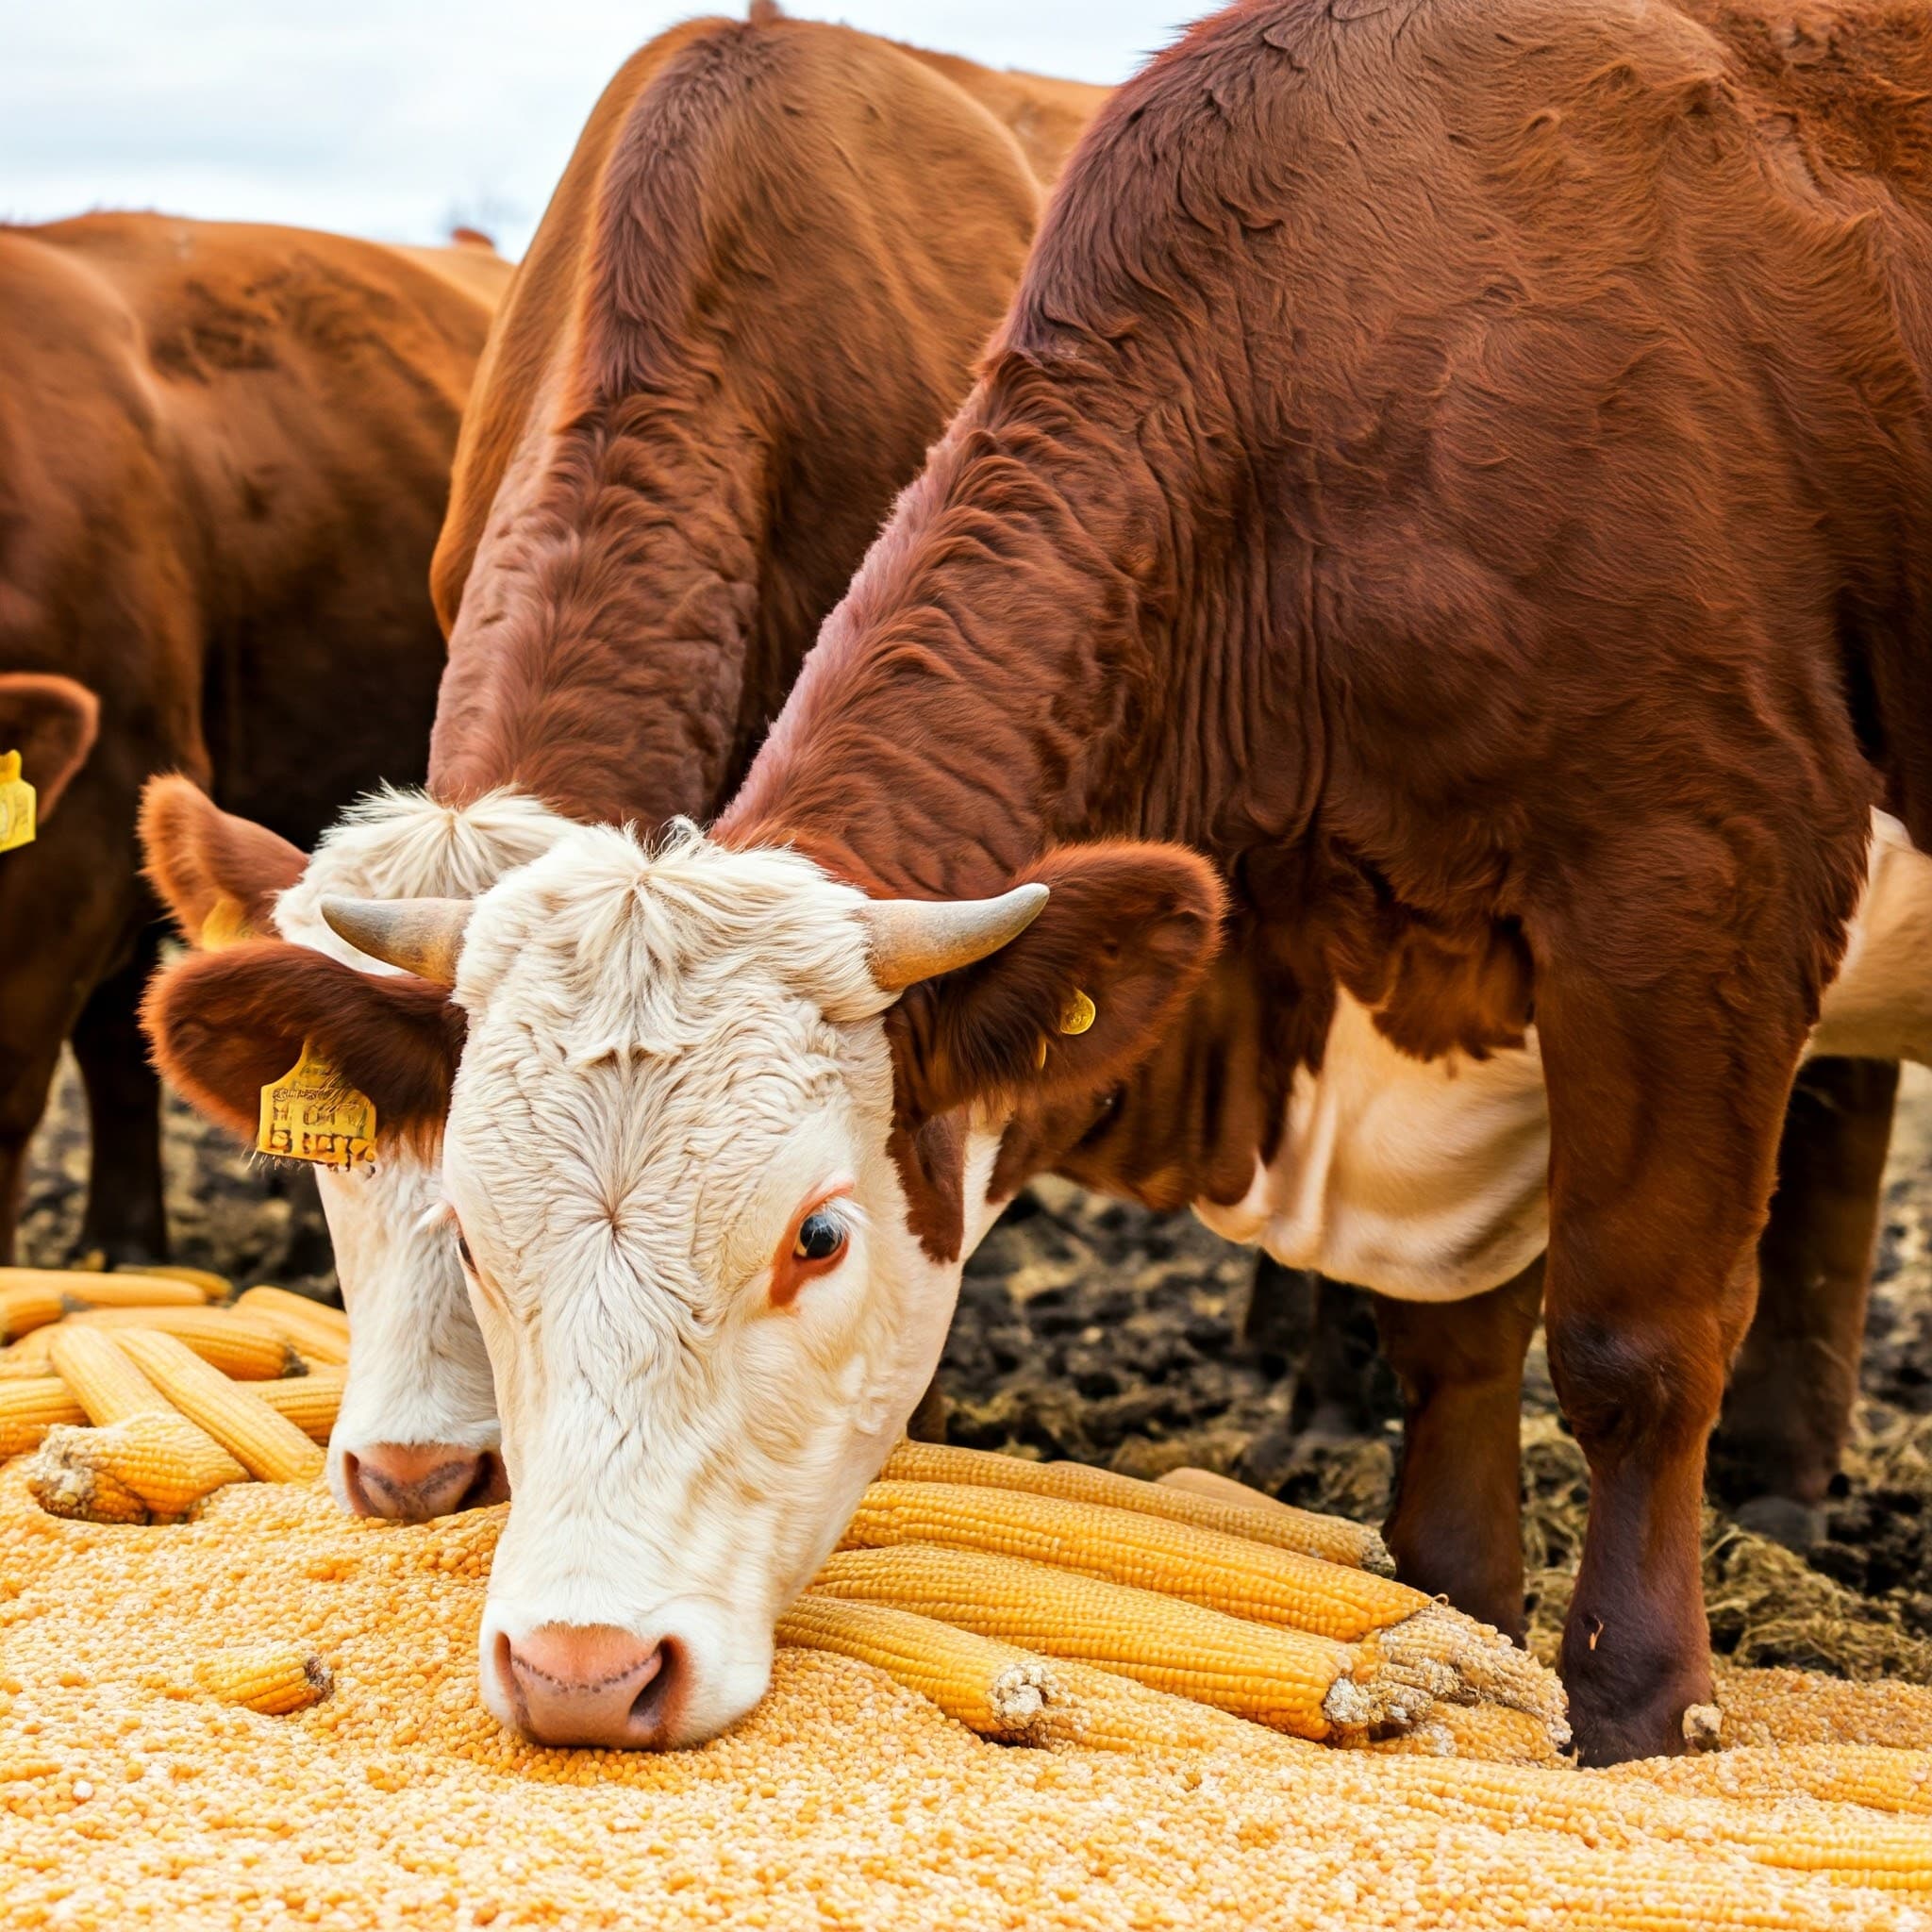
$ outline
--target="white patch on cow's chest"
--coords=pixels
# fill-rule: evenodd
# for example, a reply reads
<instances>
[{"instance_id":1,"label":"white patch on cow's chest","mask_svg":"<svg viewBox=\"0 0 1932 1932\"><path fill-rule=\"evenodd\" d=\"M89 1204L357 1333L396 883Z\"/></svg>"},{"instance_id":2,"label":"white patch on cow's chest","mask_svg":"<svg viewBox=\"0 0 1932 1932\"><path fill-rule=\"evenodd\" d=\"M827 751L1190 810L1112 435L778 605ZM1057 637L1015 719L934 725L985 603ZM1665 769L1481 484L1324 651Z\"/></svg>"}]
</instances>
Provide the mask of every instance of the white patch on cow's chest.
<instances>
[{"instance_id":1,"label":"white patch on cow's chest","mask_svg":"<svg viewBox=\"0 0 1932 1932\"><path fill-rule=\"evenodd\" d=\"M1197 1207L1207 1224L1235 1241L1257 1241L1279 1260L1410 1300L1457 1300L1497 1286L1527 1265L1546 1244L1548 1126L1539 1056L1533 1043L1477 1062L1462 1056L1424 1063L1400 1054L1376 1028L1368 1009L1343 993L1330 1028L1322 1071L1296 1074L1281 1147L1243 1201L1233 1208Z\"/></svg>"},{"instance_id":2,"label":"white patch on cow's chest","mask_svg":"<svg viewBox=\"0 0 1932 1932\"><path fill-rule=\"evenodd\" d=\"M1230 1239L1260 1244L1280 1260L1407 1301L1455 1301L1496 1288L1532 1261L1547 1243L1548 1108L1535 1040L1479 1062L1458 1056L1424 1063L1402 1055L1377 1031L1369 1009L1342 994L1329 1033L1322 1071L1295 1075L1281 1149L1238 1205L1196 1204L1203 1221ZM1898 820L1874 812L1868 878L1839 975L1827 991L1807 1051L1932 1062L1932 859L1915 850Z\"/></svg>"}]
</instances>

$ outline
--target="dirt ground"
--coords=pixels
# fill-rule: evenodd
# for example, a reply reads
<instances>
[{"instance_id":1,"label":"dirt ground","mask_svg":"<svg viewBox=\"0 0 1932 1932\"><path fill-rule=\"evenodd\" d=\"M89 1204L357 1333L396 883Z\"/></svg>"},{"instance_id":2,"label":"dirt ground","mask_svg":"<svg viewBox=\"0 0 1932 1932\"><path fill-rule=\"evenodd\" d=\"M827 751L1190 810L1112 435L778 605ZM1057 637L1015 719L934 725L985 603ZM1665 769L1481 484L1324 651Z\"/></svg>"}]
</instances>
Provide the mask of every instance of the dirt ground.
<instances>
[{"instance_id":1,"label":"dirt ground","mask_svg":"<svg viewBox=\"0 0 1932 1932\"><path fill-rule=\"evenodd\" d=\"M1272 1296L1250 1311L1255 1261L1186 1215L1161 1219L1048 1179L1025 1193L971 1260L944 1368L951 1438L967 1445L1095 1461L1144 1475L1188 1461L1228 1472L1297 1501L1379 1522L1388 1503L1398 1430L1392 1421L1371 1419L1364 1429L1303 1431L1296 1397L1306 1337ZM1824 1541L1801 1557L1740 1530L1713 1507L1707 1514L1706 1582L1714 1650L1740 1662L1932 1681L1932 1075L1907 1072L1893 1140L1886 1221L1868 1321L1861 1412ZM235 1276L327 1291L334 1286L325 1232L310 1178L252 1160L182 1107L170 1105L165 1152L177 1258ZM1561 1423L1539 1341L1531 1350L1524 1409L1524 1539L1535 1643L1549 1654L1569 1597L1589 1488L1582 1456ZM23 1234L23 1261L58 1265L78 1232L85 1169L85 1110L70 1066L35 1146Z\"/></svg>"}]
</instances>

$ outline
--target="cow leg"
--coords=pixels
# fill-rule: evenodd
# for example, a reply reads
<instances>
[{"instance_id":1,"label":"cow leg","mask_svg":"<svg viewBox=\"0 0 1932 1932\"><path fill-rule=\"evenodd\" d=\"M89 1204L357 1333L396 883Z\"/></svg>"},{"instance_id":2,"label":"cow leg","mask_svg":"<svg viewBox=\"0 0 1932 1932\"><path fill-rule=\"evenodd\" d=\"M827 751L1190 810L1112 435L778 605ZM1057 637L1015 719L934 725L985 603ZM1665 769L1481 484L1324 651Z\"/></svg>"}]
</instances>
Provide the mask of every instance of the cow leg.
<instances>
[{"instance_id":1,"label":"cow leg","mask_svg":"<svg viewBox=\"0 0 1932 1932\"><path fill-rule=\"evenodd\" d=\"M90 1184L78 1254L101 1254L108 1266L165 1258L168 1251L159 1132L160 1086L138 1024L139 1001L159 955L159 927L148 926L137 941L129 964L95 988L74 1028L71 1041L87 1091L91 1133Z\"/></svg>"},{"instance_id":2,"label":"cow leg","mask_svg":"<svg viewBox=\"0 0 1932 1932\"><path fill-rule=\"evenodd\" d=\"M33 1060L6 1066L5 1083L0 1085L0 1265L10 1265L15 1258L19 1219L24 1204L27 1156L32 1138L43 1112L58 1058L60 1036L55 1032Z\"/></svg>"},{"instance_id":3,"label":"cow leg","mask_svg":"<svg viewBox=\"0 0 1932 1932\"><path fill-rule=\"evenodd\" d=\"M1756 1314L1731 1375L1713 1449L1715 1471L1740 1524L1794 1547L1805 1548L1823 1536L1823 1503L1839 1468L1858 1388L1865 1312L1898 1076L1891 1062L1825 1058L1806 1066L1795 1082L1778 1154L1777 1185L1759 1248L1759 1291Z\"/></svg>"},{"instance_id":4,"label":"cow leg","mask_svg":"<svg viewBox=\"0 0 1932 1932\"><path fill-rule=\"evenodd\" d=\"M1683 1752L1685 1710L1712 1697L1700 1562L1706 1445L1722 1400L1727 1366L1748 1325L1757 1291L1757 1249L1774 1183L1777 1141L1807 1025L1812 955L1804 911L1776 891L1780 874L1765 867L1760 898L1742 903L1728 880L1729 857L1706 875L1696 843L1670 828L1653 845L1632 835L1621 849L1622 874L1568 896L1560 922L1537 933L1537 1018L1550 1106L1550 1230L1543 1315L1556 1391L1591 1468L1592 1500L1561 1659L1579 1751L1590 1764Z\"/></svg>"},{"instance_id":5,"label":"cow leg","mask_svg":"<svg viewBox=\"0 0 1932 1932\"><path fill-rule=\"evenodd\" d=\"M1521 1534L1520 1414L1523 1361L1542 1304L1543 1261L1540 1258L1512 1280L1485 1294L1458 1303L1414 1303L1374 1297L1384 1350L1400 1383L1405 1404L1405 1438L1392 1505L1384 1531L1401 1579L1431 1594L1444 1594L1457 1607L1522 1642L1524 1632L1524 1576Z\"/></svg>"}]
</instances>

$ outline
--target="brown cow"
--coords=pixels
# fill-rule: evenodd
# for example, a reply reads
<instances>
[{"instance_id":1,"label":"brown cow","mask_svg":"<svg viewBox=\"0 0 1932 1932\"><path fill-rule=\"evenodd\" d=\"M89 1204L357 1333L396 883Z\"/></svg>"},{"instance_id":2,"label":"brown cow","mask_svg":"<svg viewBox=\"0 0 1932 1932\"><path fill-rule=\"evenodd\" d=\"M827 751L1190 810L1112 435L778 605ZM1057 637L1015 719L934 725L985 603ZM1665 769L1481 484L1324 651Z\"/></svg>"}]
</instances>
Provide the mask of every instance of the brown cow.
<instances>
[{"instance_id":1,"label":"brown cow","mask_svg":"<svg viewBox=\"0 0 1932 1932\"><path fill-rule=\"evenodd\" d=\"M988 371L837 609L715 840L691 831L652 852L614 829L578 829L471 906L331 906L338 926L454 990L351 973L301 948L261 946L182 966L155 1012L206 1097L239 1111L294 1039L311 1035L402 1132L444 1118L444 1176L497 1380L517 1507L495 1557L478 1661L491 1707L551 1740L655 1742L706 1736L744 1709L766 1680L772 1614L814 1574L938 1357L966 1248L1037 1164L1252 1225L1278 1251L1299 1182L1307 1132L1344 1090L1373 1111L1392 1080L1453 1132L1458 1104L1514 1113L1522 1206L1484 1236L1487 1263L1546 1245L1552 1370L1592 1473L1591 1516L1562 1658L1580 1745L1592 1761L1682 1750L1684 1711L1710 1694L1697 1552L1705 1442L1747 1319L1785 1098L1805 1048L1862 1050L1848 1021L1902 1000L1913 1053L1927 1051L1932 665L1932 229L1896 185L1928 152L1910 96L1823 137L1761 92L1725 44L1673 8L1549 0L1244 0L1199 26L1111 99L1068 167ZM1414 1257L1414 1292L1457 1298L1498 1278L1457 1250Z\"/></svg>"},{"instance_id":2,"label":"brown cow","mask_svg":"<svg viewBox=\"0 0 1932 1932\"><path fill-rule=\"evenodd\" d=\"M425 584L461 408L491 318L484 303L388 248L325 234L139 214L98 214L39 227L0 228L0 754L18 749L41 798L42 836L0 859L0 1261L11 1257L25 1145L41 1114L62 1040L71 1036L89 1094L93 1160L81 1245L115 1262L164 1255L156 1081L135 1024L136 1002L153 957L155 907L140 880L133 822L142 784L155 772L177 771L290 838L311 840L358 789L418 777L442 650Z\"/></svg>"},{"instance_id":3,"label":"brown cow","mask_svg":"<svg viewBox=\"0 0 1932 1932\"><path fill-rule=\"evenodd\" d=\"M156 871L191 934L223 891L266 929L358 960L319 917L325 892L474 894L578 820L641 823L715 811L738 782L823 618L970 382L974 364L1017 280L1038 213L1039 192L1012 138L961 90L889 42L763 12L748 24L700 21L658 38L626 62L595 108L506 304L466 419L434 586L453 632L431 749L428 796L384 800L329 835L295 891L268 902L304 872L303 855L252 845L188 788L158 788L146 827ZM356 1345L329 1466L339 1498L358 1510L416 1517L494 1493L498 1426L489 1371L440 1203L436 1160L397 1150L372 1174L325 1174L322 1182Z\"/></svg>"}]
</instances>

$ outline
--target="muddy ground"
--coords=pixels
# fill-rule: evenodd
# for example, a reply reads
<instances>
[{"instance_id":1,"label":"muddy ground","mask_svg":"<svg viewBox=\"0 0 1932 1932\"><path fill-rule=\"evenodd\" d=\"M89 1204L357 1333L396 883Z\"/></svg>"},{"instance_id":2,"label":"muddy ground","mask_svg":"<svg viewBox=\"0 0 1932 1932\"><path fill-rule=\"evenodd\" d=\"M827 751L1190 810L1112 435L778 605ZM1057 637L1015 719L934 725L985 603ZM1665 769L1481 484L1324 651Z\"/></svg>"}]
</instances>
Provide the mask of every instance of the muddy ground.
<instances>
[{"instance_id":1,"label":"muddy ground","mask_svg":"<svg viewBox=\"0 0 1932 1932\"><path fill-rule=\"evenodd\" d=\"M1387 1505L1398 1431L1391 1421L1347 1436L1300 1429L1296 1370L1306 1340L1274 1296L1250 1313L1253 1256L1226 1244L1189 1216L1161 1219L1049 1180L1024 1194L971 1261L945 1365L952 1439L974 1446L1077 1457L1148 1475L1187 1461L1225 1471L1300 1502L1378 1522ZM1707 1512L1706 1578L1714 1649L1740 1662L1932 1679L1932 1076L1908 1069L1893 1141L1887 1216L1868 1323L1861 1412L1825 1540L1801 1557L1739 1530L1715 1507ZM177 1258L235 1276L327 1291L334 1284L320 1208L307 1174L253 1161L178 1104L169 1107L166 1162ZM1559 1419L1540 1342L1531 1349L1524 1410L1524 1535L1534 1641L1547 1652L1568 1602L1588 1491L1583 1458ZM22 1260L50 1266L65 1257L80 1224L86 1145L83 1102L70 1067L37 1142L28 1191Z\"/></svg>"}]
</instances>

